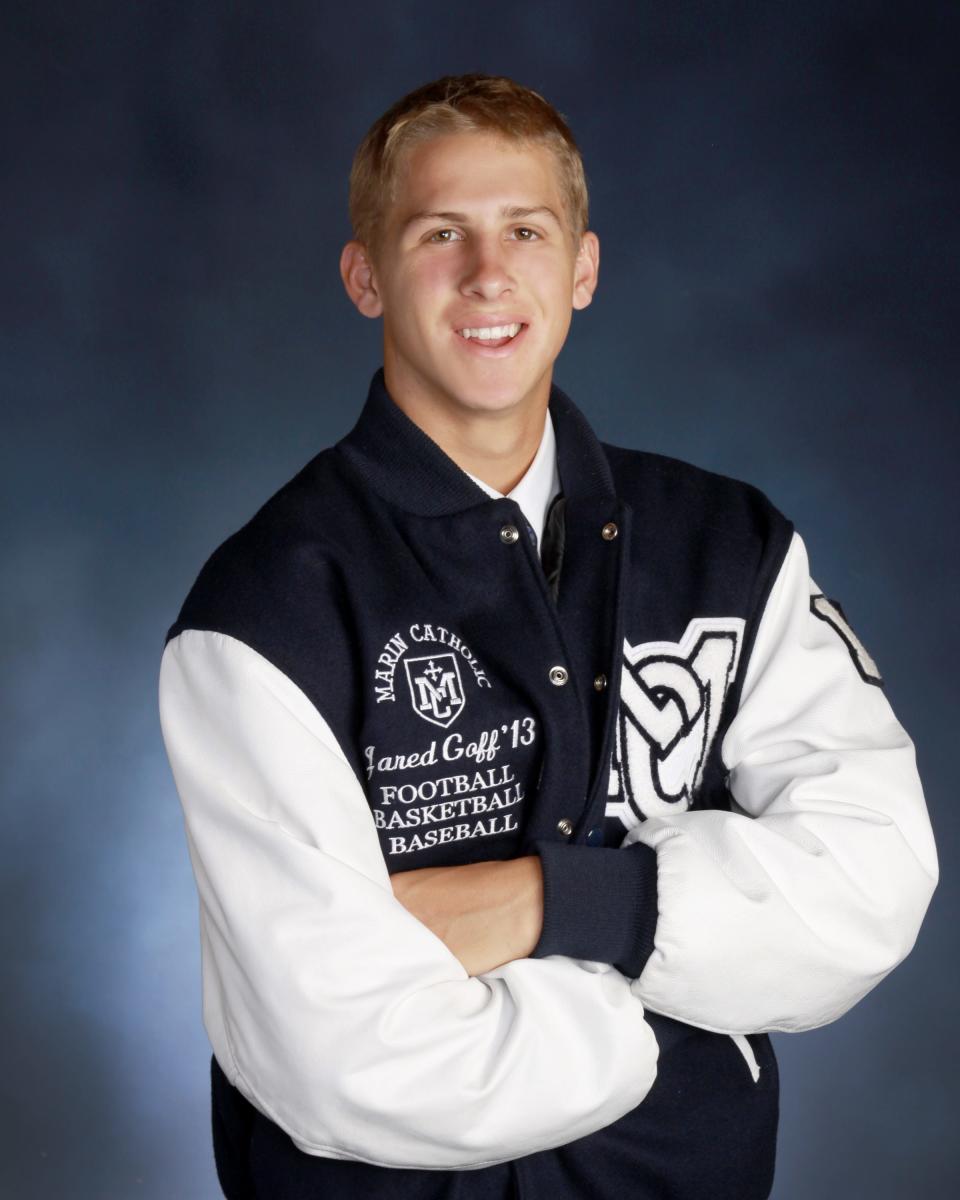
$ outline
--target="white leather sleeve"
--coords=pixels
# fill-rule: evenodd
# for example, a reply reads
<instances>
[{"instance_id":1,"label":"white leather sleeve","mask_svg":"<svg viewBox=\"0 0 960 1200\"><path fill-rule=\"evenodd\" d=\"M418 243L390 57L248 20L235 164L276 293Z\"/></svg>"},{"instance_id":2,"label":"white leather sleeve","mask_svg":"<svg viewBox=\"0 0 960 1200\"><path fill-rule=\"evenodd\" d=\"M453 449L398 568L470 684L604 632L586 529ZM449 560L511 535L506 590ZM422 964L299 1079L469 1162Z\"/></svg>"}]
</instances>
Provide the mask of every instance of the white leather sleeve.
<instances>
[{"instance_id":1,"label":"white leather sleeve","mask_svg":"<svg viewBox=\"0 0 960 1200\"><path fill-rule=\"evenodd\" d=\"M253 649L223 634L188 629L167 643L159 675L162 731L181 801L200 902L204 1021L217 1058L231 1082L307 1153L401 1168L473 1169L569 1142L610 1124L642 1101L656 1077L657 1043L628 980L609 965L560 957L516 960L472 979L443 942L396 901L365 794L325 721L298 686Z\"/></svg>"},{"instance_id":2,"label":"white leather sleeve","mask_svg":"<svg viewBox=\"0 0 960 1200\"><path fill-rule=\"evenodd\" d=\"M648 1008L714 1031L736 1033L812 1029L840 1017L910 953L938 878L937 854L916 768L913 743L897 721L881 688L865 680L854 660L854 646L831 623L811 613L812 584L803 540L795 534L764 611L747 670L739 708L720 747L737 811L689 811L647 820L628 835L624 844L640 839L658 850L659 913L654 952L632 987Z\"/></svg>"}]
</instances>

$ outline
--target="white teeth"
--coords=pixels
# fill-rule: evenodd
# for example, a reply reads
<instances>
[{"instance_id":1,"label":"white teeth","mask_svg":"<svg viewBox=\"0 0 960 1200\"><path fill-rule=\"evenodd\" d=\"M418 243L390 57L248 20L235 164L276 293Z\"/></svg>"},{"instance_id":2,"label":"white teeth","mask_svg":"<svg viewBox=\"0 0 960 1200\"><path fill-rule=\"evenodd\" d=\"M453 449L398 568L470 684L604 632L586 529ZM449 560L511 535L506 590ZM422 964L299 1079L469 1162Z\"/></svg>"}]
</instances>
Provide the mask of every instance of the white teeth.
<instances>
[{"instance_id":1,"label":"white teeth","mask_svg":"<svg viewBox=\"0 0 960 1200\"><path fill-rule=\"evenodd\" d=\"M482 340L489 340L516 336L522 327L522 323L513 323L513 324L495 327L475 328L466 328L458 331L466 340L472 337Z\"/></svg>"}]
</instances>

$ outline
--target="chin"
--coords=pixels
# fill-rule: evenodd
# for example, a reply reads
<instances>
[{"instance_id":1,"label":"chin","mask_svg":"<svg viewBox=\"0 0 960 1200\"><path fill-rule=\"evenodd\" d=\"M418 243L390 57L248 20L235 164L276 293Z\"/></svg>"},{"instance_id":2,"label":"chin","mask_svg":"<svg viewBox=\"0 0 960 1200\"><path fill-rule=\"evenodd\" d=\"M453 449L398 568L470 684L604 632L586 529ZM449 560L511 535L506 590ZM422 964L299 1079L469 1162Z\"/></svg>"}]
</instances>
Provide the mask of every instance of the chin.
<instances>
[{"instance_id":1,"label":"chin","mask_svg":"<svg viewBox=\"0 0 960 1200\"><path fill-rule=\"evenodd\" d=\"M537 390L537 381L525 380L509 380L493 378L487 381L472 381L451 388L451 394L461 406L476 411L505 411L522 404Z\"/></svg>"},{"instance_id":2,"label":"chin","mask_svg":"<svg viewBox=\"0 0 960 1200\"><path fill-rule=\"evenodd\" d=\"M512 391L508 393L498 391L480 392L474 391L470 393L461 393L457 395L456 399L460 408L476 413L484 412L488 413L505 412L516 408L524 398L526 393L518 391Z\"/></svg>"}]
</instances>

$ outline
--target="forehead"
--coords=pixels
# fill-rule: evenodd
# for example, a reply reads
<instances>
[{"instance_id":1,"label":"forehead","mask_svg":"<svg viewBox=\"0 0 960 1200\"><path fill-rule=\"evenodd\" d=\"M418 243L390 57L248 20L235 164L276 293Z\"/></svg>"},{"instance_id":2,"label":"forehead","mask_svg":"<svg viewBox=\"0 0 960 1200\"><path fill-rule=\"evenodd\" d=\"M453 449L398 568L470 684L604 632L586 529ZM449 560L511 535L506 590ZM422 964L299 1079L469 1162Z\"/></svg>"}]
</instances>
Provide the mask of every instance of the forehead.
<instances>
[{"instance_id":1,"label":"forehead","mask_svg":"<svg viewBox=\"0 0 960 1200\"><path fill-rule=\"evenodd\" d=\"M404 155L397 172L391 216L402 223L413 213L424 210L452 210L480 213L483 209L513 205L528 207L548 206L560 213L562 192L556 155L546 144L513 141L487 131L441 135L413 145Z\"/></svg>"}]
</instances>

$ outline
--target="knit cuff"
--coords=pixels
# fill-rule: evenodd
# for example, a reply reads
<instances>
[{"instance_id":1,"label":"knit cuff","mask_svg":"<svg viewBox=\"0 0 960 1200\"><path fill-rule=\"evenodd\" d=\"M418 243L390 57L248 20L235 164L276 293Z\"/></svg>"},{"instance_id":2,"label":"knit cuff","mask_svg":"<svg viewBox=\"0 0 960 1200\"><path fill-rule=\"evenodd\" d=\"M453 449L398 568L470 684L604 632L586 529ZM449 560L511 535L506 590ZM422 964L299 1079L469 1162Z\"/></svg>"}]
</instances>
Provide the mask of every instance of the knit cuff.
<instances>
[{"instance_id":1,"label":"knit cuff","mask_svg":"<svg viewBox=\"0 0 960 1200\"><path fill-rule=\"evenodd\" d=\"M541 859L544 894L542 932L531 956L535 958L556 954L610 964L632 979L640 975L653 950L658 915L656 850L638 841L625 848L606 848L537 840L532 844Z\"/></svg>"}]
</instances>

